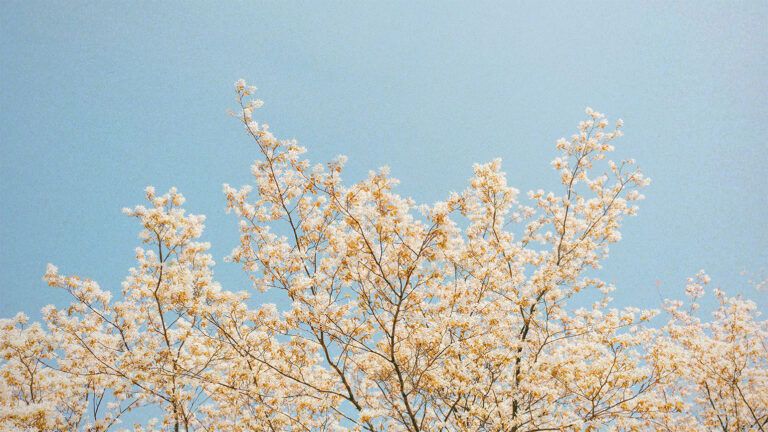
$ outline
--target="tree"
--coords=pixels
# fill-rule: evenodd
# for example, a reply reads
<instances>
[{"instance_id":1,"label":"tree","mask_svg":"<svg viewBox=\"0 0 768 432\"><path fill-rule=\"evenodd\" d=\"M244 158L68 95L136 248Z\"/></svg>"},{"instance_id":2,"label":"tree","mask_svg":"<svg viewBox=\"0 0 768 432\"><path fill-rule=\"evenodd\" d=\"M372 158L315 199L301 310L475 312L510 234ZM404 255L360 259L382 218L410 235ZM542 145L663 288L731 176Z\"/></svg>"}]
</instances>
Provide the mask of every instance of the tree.
<instances>
[{"instance_id":1,"label":"tree","mask_svg":"<svg viewBox=\"0 0 768 432\"><path fill-rule=\"evenodd\" d=\"M229 257L251 275L254 290L282 290L292 306L282 312L269 304L249 308L247 293L225 291L214 281L208 243L199 242L205 218L183 212L184 198L174 188L162 196L147 187L148 205L124 210L140 221L145 248L136 249L137 264L124 282L118 302L91 280L62 275L51 265L44 276L49 285L67 290L74 300L67 309L44 308L45 325L27 325L24 315L0 322L0 425L5 430L112 430L125 412L153 406L159 417L135 426L136 430L213 431L283 430L524 431L567 430L765 430L768 424L768 326L751 302L716 291L719 306L710 322L693 317L708 278L702 272L685 290L693 300L687 312L681 302L667 302L668 324L659 328L648 324L658 311L610 308L612 286L594 277L611 244L620 240L621 220L636 213L641 188L650 183L629 159L616 163L607 159L621 133L621 120L611 127L605 116L589 108L575 135L557 142L558 156L552 163L562 182L561 192L529 192L530 206L518 201L519 191L508 185L499 160L476 165L468 188L428 207L394 193L396 182L384 168L348 187L341 180L345 158L312 167L297 142L275 138L267 125L253 122L253 112L262 104L242 80L236 83L238 118L262 155L252 167L256 188L223 186L228 209L239 218L240 242ZM590 289L600 298L587 308L574 308L572 300Z\"/></svg>"}]
</instances>

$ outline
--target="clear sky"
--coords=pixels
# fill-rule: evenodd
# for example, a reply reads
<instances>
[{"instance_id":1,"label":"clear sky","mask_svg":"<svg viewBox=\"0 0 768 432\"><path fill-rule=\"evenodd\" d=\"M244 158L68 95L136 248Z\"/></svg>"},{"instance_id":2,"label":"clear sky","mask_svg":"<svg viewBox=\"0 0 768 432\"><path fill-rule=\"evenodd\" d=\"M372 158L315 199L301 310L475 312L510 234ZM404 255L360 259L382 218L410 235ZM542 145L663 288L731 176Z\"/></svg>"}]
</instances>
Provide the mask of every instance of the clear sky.
<instances>
[{"instance_id":1,"label":"clear sky","mask_svg":"<svg viewBox=\"0 0 768 432\"><path fill-rule=\"evenodd\" d=\"M139 243L137 223L119 213L122 207L142 203L144 186L177 187L187 196L187 210L208 215L206 240L212 241L218 279L230 290L246 289L249 284L237 265L221 260L237 243L237 219L225 214L221 183L245 184L257 150L226 111L234 105L232 83L241 77L258 86L266 105L255 117L270 123L277 136L298 138L316 162L344 153L350 157L347 178L358 179L370 169L387 164L402 182L400 192L429 203L465 187L473 163L502 157L511 183L522 190L554 187L558 176L549 167L557 137L570 135L587 105L625 121L625 137L618 144L621 157L634 157L653 181L639 215L625 223L623 242L613 247L602 277L618 286L618 303L658 306L660 297L681 297L685 278L705 267L716 285L757 298L746 280L768 276L766 164L768 160L768 2L547 2L449 3L293 2L289 3L6 1L0 13L0 317L22 310L37 318L42 305L66 301L65 294L46 287L41 278L47 262L58 264L62 272L95 278L103 287L118 291Z\"/></svg>"}]
</instances>

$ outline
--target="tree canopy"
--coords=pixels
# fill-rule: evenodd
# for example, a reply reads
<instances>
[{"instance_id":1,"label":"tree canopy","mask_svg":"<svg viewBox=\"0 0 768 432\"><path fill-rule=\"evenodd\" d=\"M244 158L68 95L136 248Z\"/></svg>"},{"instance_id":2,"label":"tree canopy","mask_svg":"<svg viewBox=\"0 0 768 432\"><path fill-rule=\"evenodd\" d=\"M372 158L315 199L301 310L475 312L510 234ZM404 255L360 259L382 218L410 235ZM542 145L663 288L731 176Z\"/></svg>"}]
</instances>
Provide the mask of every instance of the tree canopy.
<instances>
[{"instance_id":1,"label":"tree canopy","mask_svg":"<svg viewBox=\"0 0 768 432\"><path fill-rule=\"evenodd\" d=\"M597 276L610 244L618 242L623 219L636 213L641 189L650 183L632 160L613 161L610 157L623 125L590 108L572 136L558 140L552 165L562 183L559 191L530 191L525 198L507 182L499 159L477 165L466 189L430 206L396 194L397 181L384 168L349 186L341 180L346 158L312 166L295 140L281 140L252 116L263 103L253 97L255 89L241 80L235 84L239 109L234 113L259 152L259 159L252 165L253 186L224 187L227 208L239 221L240 241L229 257L251 276L253 290L281 290L291 307L280 311L272 303L250 308L247 291L228 291L215 282L209 244L201 241L205 217L185 213L183 196L174 188L162 195L147 187L147 204L123 211L140 222L142 245L117 297L90 279L63 275L51 264L43 277L49 285L71 293L72 303L64 308L45 306L42 323L30 323L24 314L0 321L0 429L11 431L119 430L126 427L142 431L504 431L515 432L595 430L764 431L768 426L768 328L754 302L706 288L710 278L702 272L688 280L685 301L666 301L661 311L611 307L613 287ZM155 407L156 417L132 424L120 421L139 407ZM700 298L713 294L717 305L710 315L698 313ZM587 307L575 307L574 300L589 290L597 300Z\"/></svg>"}]
</instances>

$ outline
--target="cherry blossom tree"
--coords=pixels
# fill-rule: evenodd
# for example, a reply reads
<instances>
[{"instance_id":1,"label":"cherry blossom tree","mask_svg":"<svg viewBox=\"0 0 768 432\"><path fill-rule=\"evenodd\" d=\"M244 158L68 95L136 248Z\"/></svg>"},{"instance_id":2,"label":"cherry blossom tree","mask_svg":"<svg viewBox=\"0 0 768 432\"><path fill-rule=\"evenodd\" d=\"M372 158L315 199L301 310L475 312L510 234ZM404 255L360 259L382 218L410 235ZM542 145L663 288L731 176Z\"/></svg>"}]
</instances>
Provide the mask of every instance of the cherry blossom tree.
<instances>
[{"instance_id":1,"label":"cherry blossom tree","mask_svg":"<svg viewBox=\"0 0 768 432\"><path fill-rule=\"evenodd\" d=\"M252 167L254 186L224 187L227 209L239 219L240 242L227 259L240 264L257 291L280 290L289 306L281 311L271 304L250 307L248 292L225 291L214 279L209 244L200 241L205 217L185 214L183 196L174 189L162 195L147 187L147 205L123 211L140 222L142 242L118 300L92 280L62 275L50 264L44 278L50 286L66 290L73 299L68 308L45 307L43 323L30 324L23 314L0 322L0 429L14 431L115 430L133 425L134 430L212 431L289 430L318 431L466 431L688 430L764 431L768 425L768 322L761 321L755 303L714 290L718 305L709 321L696 315L709 278L701 272L685 288L690 303L668 301L664 306L667 325L652 325L659 311L611 307L613 286L596 277L610 245L619 241L623 218L634 215L648 180L631 160L610 160L623 122L611 124L604 115L589 108L573 136L556 141L558 156L551 162L561 182L560 191L531 191L525 200L508 184L499 159L475 166L467 189L432 205L421 205L394 192L397 182L384 168L349 186L341 180L346 158L312 166L295 140L281 140L252 116L263 103L253 97L255 89L241 80L235 84L239 110L234 112L261 155ZM590 290L597 301L579 308L574 300ZM138 412L153 412L152 419L135 420Z\"/></svg>"}]
</instances>

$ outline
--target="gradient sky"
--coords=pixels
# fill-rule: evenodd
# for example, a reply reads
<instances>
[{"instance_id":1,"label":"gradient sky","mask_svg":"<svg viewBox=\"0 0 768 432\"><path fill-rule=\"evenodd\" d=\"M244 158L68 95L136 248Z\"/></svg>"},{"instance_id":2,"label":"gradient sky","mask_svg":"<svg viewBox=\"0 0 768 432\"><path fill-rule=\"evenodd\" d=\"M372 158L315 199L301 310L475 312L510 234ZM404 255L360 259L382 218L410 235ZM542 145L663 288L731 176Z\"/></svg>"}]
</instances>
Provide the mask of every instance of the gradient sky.
<instances>
[{"instance_id":1,"label":"gradient sky","mask_svg":"<svg viewBox=\"0 0 768 432\"><path fill-rule=\"evenodd\" d=\"M522 190L556 187L557 174L549 168L557 138L571 134L587 105L625 121L625 138L618 142L619 157L634 157L653 181L638 217L626 221L623 241L614 247L601 276L618 286L617 303L657 307L661 297L681 297L685 278L705 267L716 285L757 298L766 311L766 293L755 293L746 281L768 276L766 164L768 160L768 2L687 2L437 3L303 2L281 3L159 2L5 1L0 14L0 317L22 310L37 318L44 304L65 302L65 293L46 287L41 278L47 262L56 263L63 273L93 277L104 287L118 292L139 244L137 222L120 214L120 208L143 202L143 188L151 183L161 191L175 185L186 195L188 211L208 215L206 239L213 243L217 277L227 289L244 290L249 283L237 265L221 260L237 244L237 220L225 212L221 184L247 184L256 149L225 111L234 106L232 83L241 77L256 85L266 104L255 119L269 122L278 136L298 138L315 162L341 154L349 155L347 179L358 179L370 169L387 164L402 182L399 192L430 203L466 186L472 163L502 157L511 184Z\"/></svg>"}]
</instances>

